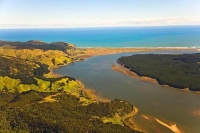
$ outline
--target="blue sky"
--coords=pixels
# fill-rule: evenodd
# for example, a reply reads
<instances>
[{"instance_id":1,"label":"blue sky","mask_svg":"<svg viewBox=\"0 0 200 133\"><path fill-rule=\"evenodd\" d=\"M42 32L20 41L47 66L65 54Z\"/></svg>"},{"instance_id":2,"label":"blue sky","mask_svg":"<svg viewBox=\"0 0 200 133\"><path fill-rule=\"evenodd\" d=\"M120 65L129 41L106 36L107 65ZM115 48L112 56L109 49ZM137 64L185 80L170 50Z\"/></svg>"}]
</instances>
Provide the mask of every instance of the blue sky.
<instances>
[{"instance_id":1,"label":"blue sky","mask_svg":"<svg viewBox=\"0 0 200 133\"><path fill-rule=\"evenodd\" d=\"M127 26L149 26L172 25L200 25L200 0L0 0L0 28L33 28L37 27L42 28L48 27L52 28L61 27L86 27Z\"/></svg>"}]
</instances>

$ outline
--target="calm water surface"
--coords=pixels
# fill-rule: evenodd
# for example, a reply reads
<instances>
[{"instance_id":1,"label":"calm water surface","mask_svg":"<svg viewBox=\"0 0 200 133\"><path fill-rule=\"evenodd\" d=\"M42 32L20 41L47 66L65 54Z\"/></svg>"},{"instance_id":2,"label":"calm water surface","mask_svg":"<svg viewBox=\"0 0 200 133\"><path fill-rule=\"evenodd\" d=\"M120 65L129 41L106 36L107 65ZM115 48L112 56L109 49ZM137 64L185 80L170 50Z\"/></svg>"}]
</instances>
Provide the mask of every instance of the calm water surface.
<instances>
[{"instance_id":1,"label":"calm water surface","mask_svg":"<svg viewBox=\"0 0 200 133\"><path fill-rule=\"evenodd\" d=\"M176 124L179 129L184 133L200 133L200 94L192 92L188 92L161 86L139 80L126 75L124 75L111 69L112 65L116 63L116 59L122 56L132 55L137 53L122 53L124 54L119 54L99 56L90 58L85 61L77 62L71 64L54 70L54 73L71 76L77 79L82 81L86 87L96 90L99 95L106 98L111 99L121 99L126 100L138 108L139 108L139 112L133 119L136 123L135 127L141 128L145 131L151 133L171 133L172 131L155 121L155 117L160 120L169 125L172 124ZM190 51L163 51L160 53L187 53ZM159 53L161 52L153 52L155 53Z\"/></svg>"},{"instance_id":2,"label":"calm water surface","mask_svg":"<svg viewBox=\"0 0 200 133\"><path fill-rule=\"evenodd\" d=\"M74 44L79 47L193 47L200 48L200 26L168 26L164 27L130 27L96 28L83 28L49 29L0 29L0 40L13 41L21 41L36 40L40 40L46 42L65 41Z\"/></svg>"}]
</instances>

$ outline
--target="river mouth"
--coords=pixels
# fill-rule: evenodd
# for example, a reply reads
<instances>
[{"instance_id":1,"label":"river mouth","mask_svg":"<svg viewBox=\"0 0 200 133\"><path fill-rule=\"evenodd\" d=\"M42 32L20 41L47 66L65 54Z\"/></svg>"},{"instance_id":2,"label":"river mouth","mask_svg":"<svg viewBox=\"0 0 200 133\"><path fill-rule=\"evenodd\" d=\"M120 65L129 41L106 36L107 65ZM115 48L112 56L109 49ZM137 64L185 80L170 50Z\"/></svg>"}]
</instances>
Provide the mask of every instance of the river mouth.
<instances>
[{"instance_id":1,"label":"river mouth","mask_svg":"<svg viewBox=\"0 0 200 133\"><path fill-rule=\"evenodd\" d=\"M193 92L188 92L180 90L162 86L155 84L142 81L112 70L112 65L117 63L116 60L122 56L126 56L134 54L139 54L158 53L167 54L190 53L194 53L197 51L156 51L152 52L148 52L126 53L110 55L106 55L94 57L88 59L84 61L76 62L63 67L57 68L53 70L54 73L73 77L81 81L87 88L91 88L95 90L98 95L107 99L119 99L126 100L138 108L139 108L139 112L133 119L136 128L142 129L146 132L153 133L166 133L181 132L185 133L190 132L195 133L199 133L200 129L200 113L198 113L200 109L200 94Z\"/></svg>"}]
</instances>

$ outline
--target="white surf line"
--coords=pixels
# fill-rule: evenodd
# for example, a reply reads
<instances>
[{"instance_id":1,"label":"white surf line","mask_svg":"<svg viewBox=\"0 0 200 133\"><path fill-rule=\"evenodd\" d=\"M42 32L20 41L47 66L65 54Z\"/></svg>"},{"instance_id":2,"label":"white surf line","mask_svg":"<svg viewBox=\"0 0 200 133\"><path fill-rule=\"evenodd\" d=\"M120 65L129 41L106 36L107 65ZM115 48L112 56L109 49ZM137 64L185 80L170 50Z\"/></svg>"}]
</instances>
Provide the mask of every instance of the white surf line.
<instances>
[{"instance_id":1,"label":"white surf line","mask_svg":"<svg viewBox=\"0 0 200 133\"><path fill-rule=\"evenodd\" d=\"M162 125L170 129L171 130L175 133L181 133L181 132L176 125L177 124L171 125L169 125L161 121L156 118L155 119L156 121Z\"/></svg>"}]
</instances>

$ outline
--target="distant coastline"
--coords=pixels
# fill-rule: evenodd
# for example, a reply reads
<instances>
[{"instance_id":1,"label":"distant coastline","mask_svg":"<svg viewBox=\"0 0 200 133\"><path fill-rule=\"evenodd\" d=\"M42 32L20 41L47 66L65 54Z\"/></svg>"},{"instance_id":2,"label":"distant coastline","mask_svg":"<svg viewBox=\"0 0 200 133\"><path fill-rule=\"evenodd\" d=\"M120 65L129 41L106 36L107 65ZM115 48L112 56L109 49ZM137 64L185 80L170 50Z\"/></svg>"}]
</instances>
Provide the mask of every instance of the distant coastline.
<instances>
[{"instance_id":1,"label":"distant coastline","mask_svg":"<svg viewBox=\"0 0 200 133\"><path fill-rule=\"evenodd\" d=\"M82 54L75 57L76 58L80 60L83 60L91 57L103 55L114 54L122 53L133 52L140 52L155 51L171 50L173 51L174 50L180 50L193 51L197 51L198 53L198 49L190 48L168 48L162 47L164 48L84 48L85 50L85 54Z\"/></svg>"}]
</instances>

